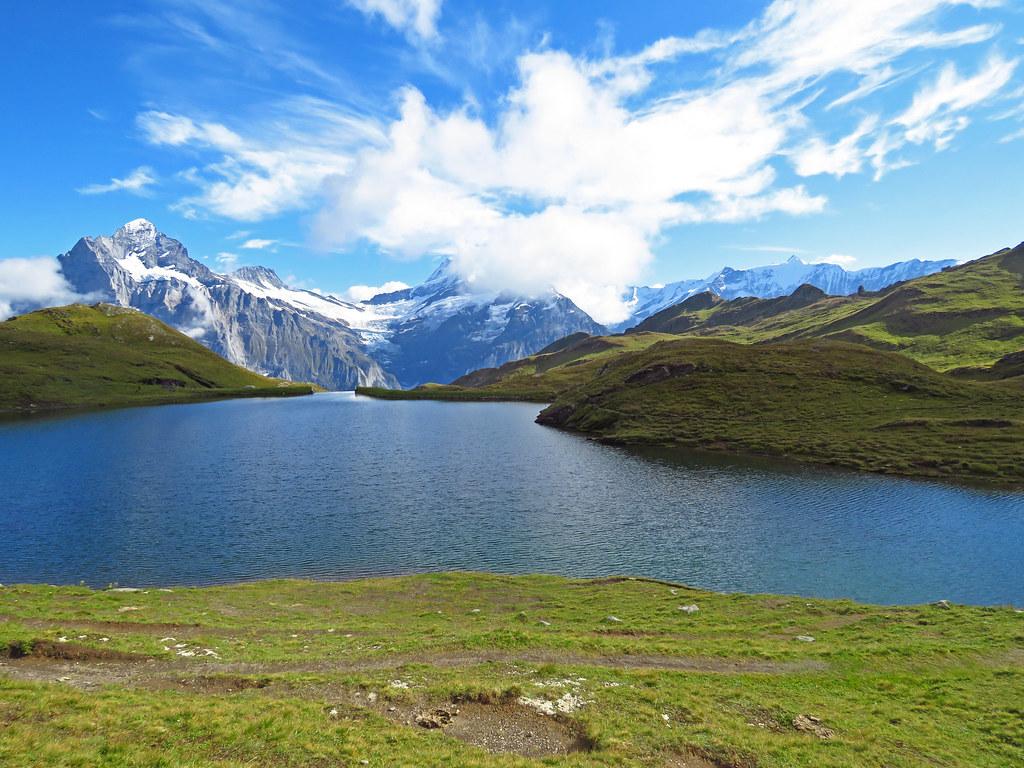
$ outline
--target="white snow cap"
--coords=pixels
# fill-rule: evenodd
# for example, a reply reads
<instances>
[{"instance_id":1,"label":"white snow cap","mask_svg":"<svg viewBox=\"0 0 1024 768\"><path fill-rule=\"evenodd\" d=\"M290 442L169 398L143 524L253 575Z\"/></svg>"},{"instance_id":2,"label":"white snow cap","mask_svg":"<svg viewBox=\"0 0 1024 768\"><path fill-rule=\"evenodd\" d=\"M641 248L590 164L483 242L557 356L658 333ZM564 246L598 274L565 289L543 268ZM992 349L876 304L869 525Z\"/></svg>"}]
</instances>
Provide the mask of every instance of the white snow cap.
<instances>
[{"instance_id":1,"label":"white snow cap","mask_svg":"<svg viewBox=\"0 0 1024 768\"><path fill-rule=\"evenodd\" d=\"M142 218L138 218L124 224L114 235L115 239L127 240L134 242L147 241L155 239L157 232L155 225L147 219Z\"/></svg>"}]
</instances>

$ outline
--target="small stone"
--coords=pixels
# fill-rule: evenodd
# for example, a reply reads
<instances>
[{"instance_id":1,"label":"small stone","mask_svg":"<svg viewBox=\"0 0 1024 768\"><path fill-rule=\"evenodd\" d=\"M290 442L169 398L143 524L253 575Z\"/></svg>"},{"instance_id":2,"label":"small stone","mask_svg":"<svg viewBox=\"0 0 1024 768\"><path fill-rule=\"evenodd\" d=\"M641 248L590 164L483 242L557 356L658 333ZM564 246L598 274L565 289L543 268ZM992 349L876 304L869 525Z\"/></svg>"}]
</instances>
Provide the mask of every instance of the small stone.
<instances>
[{"instance_id":1,"label":"small stone","mask_svg":"<svg viewBox=\"0 0 1024 768\"><path fill-rule=\"evenodd\" d=\"M109 588L107 591L117 593L132 593L142 591L138 588L124 587Z\"/></svg>"},{"instance_id":2,"label":"small stone","mask_svg":"<svg viewBox=\"0 0 1024 768\"><path fill-rule=\"evenodd\" d=\"M670 718L670 717L667 713L663 713L661 716L664 722L669 722Z\"/></svg>"},{"instance_id":3,"label":"small stone","mask_svg":"<svg viewBox=\"0 0 1024 768\"><path fill-rule=\"evenodd\" d=\"M804 732L813 733L821 739L830 739L836 734L833 730L823 725L820 719L811 715L799 714L793 719L793 727L797 730Z\"/></svg>"},{"instance_id":4,"label":"small stone","mask_svg":"<svg viewBox=\"0 0 1024 768\"><path fill-rule=\"evenodd\" d=\"M367 700L371 703L375 703L378 697L378 696L376 692L369 692L367 695Z\"/></svg>"},{"instance_id":5,"label":"small stone","mask_svg":"<svg viewBox=\"0 0 1024 768\"><path fill-rule=\"evenodd\" d=\"M811 636L807 635L799 635L795 638L797 641L810 643L815 642L815 638Z\"/></svg>"},{"instance_id":6,"label":"small stone","mask_svg":"<svg viewBox=\"0 0 1024 768\"><path fill-rule=\"evenodd\" d=\"M948 610L952 607L951 603L947 600L943 599L931 604L935 607Z\"/></svg>"},{"instance_id":7,"label":"small stone","mask_svg":"<svg viewBox=\"0 0 1024 768\"><path fill-rule=\"evenodd\" d=\"M477 608L475 608L471 610L471 613L475 613L474 614L482 612L481 611L481 609Z\"/></svg>"},{"instance_id":8,"label":"small stone","mask_svg":"<svg viewBox=\"0 0 1024 768\"><path fill-rule=\"evenodd\" d=\"M679 606L679 610L688 614L692 614L699 611L699 607L694 604L689 605Z\"/></svg>"},{"instance_id":9,"label":"small stone","mask_svg":"<svg viewBox=\"0 0 1024 768\"><path fill-rule=\"evenodd\" d=\"M333 718L337 718L339 714L337 708L331 708L329 711L329 717Z\"/></svg>"},{"instance_id":10,"label":"small stone","mask_svg":"<svg viewBox=\"0 0 1024 768\"><path fill-rule=\"evenodd\" d=\"M394 706L389 706L387 709L388 712L392 713L396 711L396 707Z\"/></svg>"},{"instance_id":11,"label":"small stone","mask_svg":"<svg viewBox=\"0 0 1024 768\"><path fill-rule=\"evenodd\" d=\"M606 617L606 621L614 623L622 623L621 619L613 615L609 615L611 616Z\"/></svg>"},{"instance_id":12,"label":"small stone","mask_svg":"<svg viewBox=\"0 0 1024 768\"><path fill-rule=\"evenodd\" d=\"M360 765L369 765L369 761L364 759L365 760L360 760Z\"/></svg>"},{"instance_id":13,"label":"small stone","mask_svg":"<svg viewBox=\"0 0 1024 768\"><path fill-rule=\"evenodd\" d=\"M415 719L416 724L427 729L437 729L442 728L450 724L452 720L453 713L446 709L442 708L438 708L429 712L420 713Z\"/></svg>"},{"instance_id":14,"label":"small stone","mask_svg":"<svg viewBox=\"0 0 1024 768\"><path fill-rule=\"evenodd\" d=\"M539 620L539 624L543 626L551 626L551 623L545 620Z\"/></svg>"},{"instance_id":15,"label":"small stone","mask_svg":"<svg viewBox=\"0 0 1024 768\"><path fill-rule=\"evenodd\" d=\"M122 613L131 612L142 610L142 608L137 606L123 606L118 609L118 613Z\"/></svg>"}]
</instances>

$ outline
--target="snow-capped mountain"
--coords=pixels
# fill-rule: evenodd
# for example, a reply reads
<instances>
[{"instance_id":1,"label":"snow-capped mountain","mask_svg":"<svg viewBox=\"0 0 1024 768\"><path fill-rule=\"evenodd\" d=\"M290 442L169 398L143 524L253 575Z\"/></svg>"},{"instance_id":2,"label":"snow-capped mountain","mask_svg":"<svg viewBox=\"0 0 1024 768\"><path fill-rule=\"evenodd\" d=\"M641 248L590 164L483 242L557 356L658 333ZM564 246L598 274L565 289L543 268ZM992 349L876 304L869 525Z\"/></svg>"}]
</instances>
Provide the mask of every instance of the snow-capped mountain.
<instances>
[{"instance_id":1,"label":"snow-capped mountain","mask_svg":"<svg viewBox=\"0 0 1024 768\"><path fill-rule=\"evenodd\" d=\"M806 284L812 285L831 295L850 295L862 288L867 291L877 291L899 282L934 273L956 264L956 260L924 261L915 259L886 266L847 271L838 265L825 263L806 263L792 255L785 263L746 269L725 268L704 279L685 280L657 287L634 287L627 296L631 312L630 317L615 328L624 329L633 326L663 309L679 303L696 294L709 291L724 299L752 296L760 298L773 298L789 295L800 286Z\"/></svg>"},{"instance_id":2,"label":"snow-capped mountain","mask_svg":"<svg viewBox=\"0 0 1024 768\"><path fill-rule=\"evenodd\" d=\"M451 268L450 262L445 259L424 283L410 289L376 296L367 303L389 318L386 331L372 343L373 355L405 386L431 381L449 381L483 367L495 367L534 353L555 341L575 332L599 334L606 330L567 298L551 290L538 297L519 297L500 292L481 292L471 289Z\"/></svg>"},{"instance_id":3,"label":"snow-capped mountain","mask_svg":"<svg viewBox=\"0 0 1024 768\"><path fill-rule=\"evenodd\" d=\"M194 337L232 362L258 372L287 379L315 382L329 388L351 388L359 384L393 386L398 382L366 353L364 337L353 326L372 322L370 310L326 296L288 288L271 269L245 267L230 275L218 274L189 256L182 243L159 232L151 222L140 219L128 223L109 237L83 238L68 252L58 257L65 277L75 291L146 312Z\"/></svg>"},{"instance_id":4,"label":"snow-capped mountain","mask_svg":"<svg viewBox=\"0 0 1024 768\"><path fill-rule=\"evenodd\" d=\"M493 366L533 353L558 339L575 332L601 333L604 329L566 298L553 292L534 299L471 290L444 262L424 284L401 292L378 296L368 302L351 303L330 295L288 287L271 268L244 266L229 274L218 274L190 256L182 243L160 232L146 219L130 221L111 236L82 238L71 250L59 257L63 274L74 291L95 299L135 307L184 331L234 363L271 376L313 382L332 389L352 389L355 385L412 386L429 381L445 382L482 367Z\"/></svg>"}]
</instances>

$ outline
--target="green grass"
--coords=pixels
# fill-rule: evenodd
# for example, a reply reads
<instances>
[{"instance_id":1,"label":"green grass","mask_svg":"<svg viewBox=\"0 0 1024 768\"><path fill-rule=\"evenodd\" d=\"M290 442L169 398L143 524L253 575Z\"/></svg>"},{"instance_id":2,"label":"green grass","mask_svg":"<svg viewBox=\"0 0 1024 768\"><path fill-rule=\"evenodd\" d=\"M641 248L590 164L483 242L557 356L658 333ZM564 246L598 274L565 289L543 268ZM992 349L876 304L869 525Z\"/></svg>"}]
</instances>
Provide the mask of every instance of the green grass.
<instances>
[{"instance_id":1,"label":"green grass","mask_svg":"<svg viewBox=\"0 0 1024 768\"><path fill-rule=\"evenodd\" d=\"M784 298L724 301L704 293L652 317L633 332L613 337L567 339L541 353L497 368L474 372L448 385L429 385L404 393L361 388L358 393L395 399L520 400L553 404L538 420L618 443L674 445L767 455L877 472L1024 485L1024 386L1024 244L934 275L918 278L875 294L830 298L807 286ZM694 365L696 370L657 382L631 383L628 378L650 367Z\"/></svg>"},{"instance_id":2,"label":"green grass","mask_svg":"<svg viewBox=\"0 0 1024 768\"><path fill-rule=\"evenodd\" d=\"M312 386L268 378L233 365L200 344L155 319L134 310L101 304L93 306L74 305L41 310L0 323L0 412L31 412L48 410L198 401L229 397L309 395Z\"/></svg>"},{"instance_id":3,"label":"green grass","mask_svg":"<svg viewBox=\"0 0 1024 768\"><path fill-rule=\"evenodd\" d=\"M939 373L904 356L831 340L786 342L752 346L711 339L642 334L611 339L633 339L628 351L618 346L572 359L549 368L543 356L529 358L471 387L463 385L424 388L388 396L464 400L514 399L552 403L537 420L616 443L674 445L730 452L753 453L876 472L1022 485L1024 481L1024 393L1012 383L967 381Z\"/></svg>"},{"instance_id":4,"label":"green grass","mask_svg":"<svg viewBox=\"0 0 1024 768\"><path fill-rule=\"evenodd\" d=\"M641 324L641 329L717 337L745 343L761 343L803 338L831 338L857 342L880 349L898 351L937 370L982 376L1003 357L1024 350L1024 244L935 274L911 280L877 293L846 297L829 297L779 312L796 297L769 300L741 299L707 306L698 300L671 308Z\"/></svg>"},{"instance_id":5,"label":"green grass","mask_svg":"<svg viewBox=\"0 0 1024 768\"><path fill-rule=\"evenodd\" d=\"M35 766L528 766L540 763L510 754L496 754L388 715L387 706L414 710L450 701L513 701L520 696L555 699L570 690L588 703L567 716L594 751L545 758L548 766L731 766L832 768L870 766L1005 766L1024 764L1024 615L1007 608L951 606L883 607L796 597L716 594L642 580L572 580L543 576L515 577L474 574L436 574L340 583L277 581L208 588L124 593L42 585L0 587L0 647L48 647L135 655L127 660L70 662L30 656L0 665L0 764L12 768ZM798 715L816 716L836 734L827 741L793 727ZM179 657L167 637L216 652L218 657ZM691 615L677 609L690 603L700 608Z\"/></svg>"}]
</instances>

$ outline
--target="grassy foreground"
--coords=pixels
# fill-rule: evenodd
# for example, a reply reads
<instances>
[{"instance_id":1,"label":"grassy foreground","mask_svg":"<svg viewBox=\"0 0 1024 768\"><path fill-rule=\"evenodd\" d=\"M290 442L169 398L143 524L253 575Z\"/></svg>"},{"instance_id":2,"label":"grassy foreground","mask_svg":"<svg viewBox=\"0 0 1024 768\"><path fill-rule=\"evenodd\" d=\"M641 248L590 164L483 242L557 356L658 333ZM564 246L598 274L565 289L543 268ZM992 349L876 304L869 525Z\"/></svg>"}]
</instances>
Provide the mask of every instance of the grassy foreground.
<instances>
[{"instance_id":1,"label":"grassy foreground","mask_svg":"<svg viewBox=\"0 0 1024 768\"><path fill-rule=\"evenodd\" d=\"M267 378L232 364L197 342L156 319L135 310L104 304L91 306L75 305L40 310L0 323L0 412L31 412L60 409L189 402L231 397L310 395L312 386Z\"/></svg>"},{"instance_id":2,"label":"grassy foreground","mask_svg":"<svg viewBox=\"0 0 1024 768\"><path fill-rule=\"evenodd\" d=\"M342 583L278 581L199 589L108 591L38 585L0 587L0 693L0 765L9 766L529 766L652 766L706 768L961 766L1003 768L1024 763L1024 614L1012 609L953 606L883 607L792 597L717 594L641 580L440 574Z\"/></svg>"},{"instance_id":3,"label":"grassy foreground","mask_svg":"<svg viewBox=\"0 0 1024 768\"><path fill-rule=\"evenodd\" d=\"M539 415L538 422L577 431L609 442L687 446L719 451L753 453L885 473L1024 485L1024 393L1016 382L969 382L940 373L903 356L845 342L822 340L745 345L714 339L680 337L661 334L632 334L624 336L586 339L573 346L467 376L452 385L427 387L407 392L357 390L374 396L468 400L528 400L553 403Z\"/></svg>"}]
</instances>

